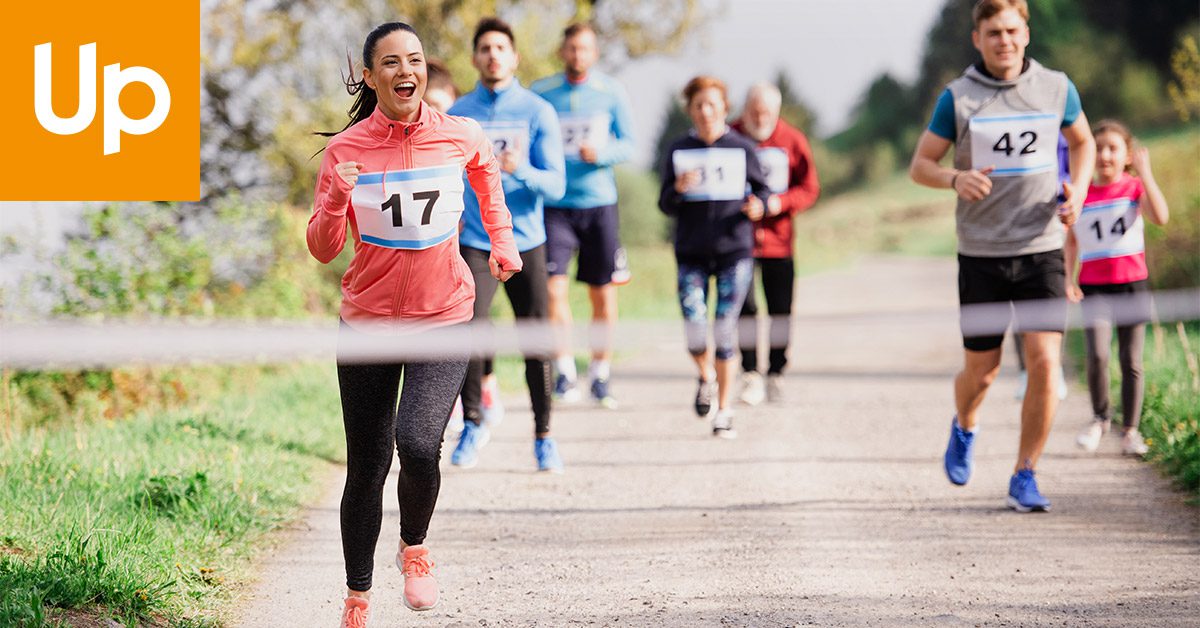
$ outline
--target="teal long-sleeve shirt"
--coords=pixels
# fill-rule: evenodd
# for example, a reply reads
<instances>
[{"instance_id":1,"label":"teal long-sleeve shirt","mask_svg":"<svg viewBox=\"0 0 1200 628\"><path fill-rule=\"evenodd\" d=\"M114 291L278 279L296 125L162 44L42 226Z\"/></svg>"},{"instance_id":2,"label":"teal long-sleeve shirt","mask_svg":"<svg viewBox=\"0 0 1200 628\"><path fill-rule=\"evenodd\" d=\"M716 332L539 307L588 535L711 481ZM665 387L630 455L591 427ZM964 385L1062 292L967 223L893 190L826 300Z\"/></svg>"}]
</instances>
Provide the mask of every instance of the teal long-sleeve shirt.
<instances>
[{"instance_id":1,"label":"teal long-sleeve shirt","mask_svg":"<svg viewBox=\"0 0 1200 628\"><path fill-rule=\"evenodd\" d=\"M546 101L514 80L508 87L493 91L480 84L456 101L447 113L474 119L479 122L499 153L506 149L517 150L519 165L513 173L502 173L502 183L506 203L512 215L513 231L518 249L523 253L546 242L544 219L544 203L557 201L565 191L565 168L560 127L554 108ZM459 235L462 246L491 251L491 245L481 220L478 201L468 185L464 195L463 229Z\"/></svg>"},{"instance_id":2,"label":"teal long-sleeve shirt","mask_svg":"<svg viewBox=\"0 0 1200 628\"><path fill-rule=\"evenodd\" d=\"M567 183L565 195L552 206L576 209L584 209L617 203L617 190L612 166L630 159L635 148L631 110L626 92L618 82L607 75L592 72L581 82L573 83L562 73L547 77L532 84L530 89L552 104L559 116L563 131ZM596 163L588 163L578 157L578 143L586 140L598 149Z\"/></svg>"}]
</instances>

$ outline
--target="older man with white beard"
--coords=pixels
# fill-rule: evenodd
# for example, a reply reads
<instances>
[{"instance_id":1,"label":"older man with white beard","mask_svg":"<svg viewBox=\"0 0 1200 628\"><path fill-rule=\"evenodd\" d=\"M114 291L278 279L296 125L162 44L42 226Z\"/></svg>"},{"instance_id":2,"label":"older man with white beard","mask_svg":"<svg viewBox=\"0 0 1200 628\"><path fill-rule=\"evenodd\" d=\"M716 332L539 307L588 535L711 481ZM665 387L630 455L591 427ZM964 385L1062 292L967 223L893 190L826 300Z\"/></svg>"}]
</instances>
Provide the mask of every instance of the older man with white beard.
<instances>
[{"instance_id":1,"label":"older man with white beard","mask_svg":"<svg viewBox=\"0 0 1200 628\"><path fill-rule=\"evenodd\" d=\"M770 83L754 84L749 90L741 117L732 128L757 142L757 152L772 193L762 216L755 226L754 258L761 277L770 321L768 370L765 382L758 365L758 326L756 320L758 309L753 285L747 296L741 314L739 333L743 369L740 402L757 406L765 397L772 403L780 403L782 396L779 381L787 361L786 354L790 337L790 317L794 290L793 217L813 206L819 194L820 188L808 140L802 132L780 119L782 99L779 89Z\"/></svg>"}]
</instances>

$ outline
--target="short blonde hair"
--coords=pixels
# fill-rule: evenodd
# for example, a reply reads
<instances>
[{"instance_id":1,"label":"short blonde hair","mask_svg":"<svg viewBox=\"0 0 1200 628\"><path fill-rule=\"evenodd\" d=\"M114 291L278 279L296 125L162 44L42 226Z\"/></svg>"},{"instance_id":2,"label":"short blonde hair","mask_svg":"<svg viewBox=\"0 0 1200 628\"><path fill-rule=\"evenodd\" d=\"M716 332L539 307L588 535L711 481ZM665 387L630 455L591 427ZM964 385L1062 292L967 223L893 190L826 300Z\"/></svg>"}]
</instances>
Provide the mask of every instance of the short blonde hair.
<instances>
[{"instance_id":1,"label":"short blonde hair","mask_svg":"<svg viewBox=\"0 0 1200 628\"><path fill-rule=\"evenodd\" d=\"M977 29L980 22L991 18L1005 10L1011 9L1015 9L1024 20L1028 23L1030 17L1028 5L1026 0L979 0L975 6L972 13L973 24Z\"/></svg>"},{"instance_id":2,"label":"short blonde hair","mask_svg":"<svg viewBox=\"0 0 1200 628\"><path fill-rule=\"evenodd\" d=\"M694 97L700 92L706 89L713 88L717 89L720 93L727 110L729 107L726 84L719 79L715 77L704 75L692 78L687 84L683 90L682 94L685 100L686 105L690 105Z\"/></svg>"}]
</instances>

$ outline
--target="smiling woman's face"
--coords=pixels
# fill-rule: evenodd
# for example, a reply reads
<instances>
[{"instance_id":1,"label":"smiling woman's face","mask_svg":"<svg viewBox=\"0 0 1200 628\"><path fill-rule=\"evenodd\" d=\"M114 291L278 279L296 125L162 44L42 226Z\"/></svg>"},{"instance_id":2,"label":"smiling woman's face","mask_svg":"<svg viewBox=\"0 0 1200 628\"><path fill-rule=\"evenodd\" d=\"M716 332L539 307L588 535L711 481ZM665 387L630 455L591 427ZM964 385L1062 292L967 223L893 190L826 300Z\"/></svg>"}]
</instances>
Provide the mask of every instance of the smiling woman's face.
<instances>
[{"instance_id":1,"label":"smiling woman's face","mask_svg":"<svg viewBox=\"0 0 1200 628\"><path fill-rule=\"evenodd\" d=\"M380 39L376 44L371 68L364 68L364 79L369 87L376 92L380 109L389 118L400 121L414 121L427 84L427 71L422 44L413 33L403 30L397 30Z\"/></svg>"}]
</instances>

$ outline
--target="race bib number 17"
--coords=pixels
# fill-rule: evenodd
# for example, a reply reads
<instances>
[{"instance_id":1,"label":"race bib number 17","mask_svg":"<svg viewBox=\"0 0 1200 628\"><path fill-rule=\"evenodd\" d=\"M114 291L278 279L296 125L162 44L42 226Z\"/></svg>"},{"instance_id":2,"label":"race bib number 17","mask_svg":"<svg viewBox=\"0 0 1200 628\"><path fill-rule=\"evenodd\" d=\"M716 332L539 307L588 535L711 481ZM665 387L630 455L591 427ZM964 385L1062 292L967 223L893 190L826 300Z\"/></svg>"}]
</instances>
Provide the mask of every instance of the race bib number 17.
<instances>
[{"instance_id":1,"label":"race bib number 17","mask_svg":"<svg viewBox=\"0 0 1200 628\"><path fill-rule=\"evenodd\" d=\"M425 249L441 243L457 235L459 220L464 208L463 199L464 188L462 168L456 165L386 172L386 184L384 180L385 172L361 173L352 194L352 206L361 241L386 248L403 249Z\"/></svg>"},{"instance_id":2,"label":"race bib number 17","mask_svg":"<svg viewBox=\"0 0 1200 628\"><path fill-rule=\"evenodd\" d=\"M1033 113L971 118L969 122L972 168L979 169L995 166L991 176L1002 177L1023 176L1057 170L1058 166L1057 152L1060 118L1054 114Z\"/></svg>"}]
</instances>

